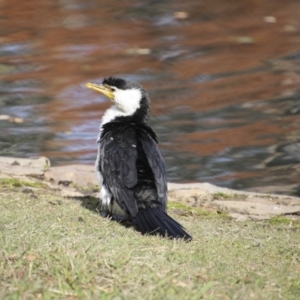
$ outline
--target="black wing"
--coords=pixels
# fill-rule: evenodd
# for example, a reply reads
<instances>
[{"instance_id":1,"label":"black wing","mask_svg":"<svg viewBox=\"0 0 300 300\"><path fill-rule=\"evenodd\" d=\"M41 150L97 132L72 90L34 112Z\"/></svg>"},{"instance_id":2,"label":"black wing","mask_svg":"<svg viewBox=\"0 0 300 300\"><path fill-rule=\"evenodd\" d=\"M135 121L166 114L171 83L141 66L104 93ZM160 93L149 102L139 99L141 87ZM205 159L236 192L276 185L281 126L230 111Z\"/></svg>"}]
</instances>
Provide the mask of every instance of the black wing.
<instances>
[{"instance_id":1,"label":"black wing","mask_svg":"<svg viewBox=\"0 0 300 300\"><path fill-rule=\"evenodd\" d=\"M136 216L138 209L136 200L135 200L133 187L138 183L138 178L136 165L138 154L137 145L137 137L142 144L143 149L147 158L148 163L153 173L157 192L157 201L161 204L164 211L166 210L167 202L167 183L165 165L162 157L157 145L156 136L150 127L145 125L134 126L134 124L128 125L112 123L104 124L103 131L100 142L100 171L103 177L103 182L120 206L122 208L129 211L132 217Z\"/></svg>"},{"instance_id":2,"label":"black wing","mask_svg":"<svg viewBox=\"0 0 300 300\"><path fill-rule=\"evenodd\" d=\"M136 185L138 180L137 176L136 163L138 153L136 147L137 143L135 130L129 126L115 126L114 129L111 125L108 131L104 129L101 137L100 144L100 171L103 177L103 182L123 210L128 210L131 215L135 216L138 210L134 195L132 188Z\"/></svg>"},{"instance_id":3,"label":"black wing","mask_svg":"<svg viewBox=\"0 0 300 300\"><path fill-rule=\"evenodd\" d=\"M139 137L142 143L143 149L146 155L149 164L152 170L154 176L156 188L157 188L158 200L162 205L163 210L166 211L167 201L167 181L165 165L159 149L157 145L155 134L153 133L152 129L147 128L147 130L139 130ZM150 129L150 133L149 130Z\"/></svg>"}]
</instances>

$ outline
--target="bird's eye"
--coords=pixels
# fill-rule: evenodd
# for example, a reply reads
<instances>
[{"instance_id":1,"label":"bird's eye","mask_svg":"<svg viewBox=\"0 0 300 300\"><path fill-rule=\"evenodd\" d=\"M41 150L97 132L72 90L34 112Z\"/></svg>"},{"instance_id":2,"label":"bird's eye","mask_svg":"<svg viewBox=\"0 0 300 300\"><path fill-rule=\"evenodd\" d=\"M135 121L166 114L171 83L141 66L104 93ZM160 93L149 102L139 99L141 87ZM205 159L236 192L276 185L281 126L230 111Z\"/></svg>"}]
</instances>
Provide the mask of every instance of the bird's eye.
<instances>
[{"instance_id":1,"label":"bird's eye","mask_svg":"<svg viewBox=\"0 0 300 300\"><path fill-rule=\"evenodd\" d=\"M110 88L112 92L116 91L116 89L112 87Z\"/></svg>"}]
</instances>

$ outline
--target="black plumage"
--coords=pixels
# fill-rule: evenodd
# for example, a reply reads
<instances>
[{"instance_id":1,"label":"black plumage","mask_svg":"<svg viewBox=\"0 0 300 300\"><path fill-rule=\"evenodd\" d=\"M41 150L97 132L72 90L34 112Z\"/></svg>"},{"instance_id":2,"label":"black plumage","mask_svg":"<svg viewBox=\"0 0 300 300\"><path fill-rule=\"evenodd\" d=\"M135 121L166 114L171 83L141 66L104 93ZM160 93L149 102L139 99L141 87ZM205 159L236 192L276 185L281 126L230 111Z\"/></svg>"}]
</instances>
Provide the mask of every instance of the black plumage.
<instances>
[{"instance_id":1,"label":"black plumage","mask_svg":"<svg viewBox=\"0 0 300 300\"><path fill-rule=\"evenodd\" d=\"M104 80L102 84L96 86L98 91L105 89L104 93L110 97L117 107L109 113L116 115L105 121L105 116L100 130L98 158L96 162L96 168L102 179L102 184L105 188L103 197L100 201L100 211L103 216L109 216L117 220L124 220L133 222L142 234L157 234L173 238L183 238L191 241L191 236L184 231L183 227L166 213L167 201L167 182L165 166L163 159L157 145L157 138L151 127L146 123L150 112L150 100L148 95L138 83L111 77ZM135 110L129 113L118 108L122 99L122 91L133 91L132 97L140 95ZM125 101L134 101L132 98Z\"/></svg>"}]
</instances>

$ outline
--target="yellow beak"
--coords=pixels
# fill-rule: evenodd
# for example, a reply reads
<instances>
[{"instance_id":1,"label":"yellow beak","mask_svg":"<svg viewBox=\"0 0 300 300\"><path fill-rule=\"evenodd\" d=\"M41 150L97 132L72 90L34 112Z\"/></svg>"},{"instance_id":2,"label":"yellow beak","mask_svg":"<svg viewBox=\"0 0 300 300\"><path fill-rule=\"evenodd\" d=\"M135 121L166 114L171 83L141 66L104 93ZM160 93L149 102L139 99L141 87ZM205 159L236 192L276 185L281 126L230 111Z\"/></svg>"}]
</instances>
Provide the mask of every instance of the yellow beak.
<instances>
[{"instance_id":1,"label":"yellow beak","mask_svg":"<svg viewBox=\"0 0 300 300\"><path fill-rule=\"evenodd\" d=\"M111 90L107 87L101 84L90 83L86 83L86 87L94 90L100 92L105 95L111 100L115 99L114 98L114 95Z\"/></svg>"}]
</instances>

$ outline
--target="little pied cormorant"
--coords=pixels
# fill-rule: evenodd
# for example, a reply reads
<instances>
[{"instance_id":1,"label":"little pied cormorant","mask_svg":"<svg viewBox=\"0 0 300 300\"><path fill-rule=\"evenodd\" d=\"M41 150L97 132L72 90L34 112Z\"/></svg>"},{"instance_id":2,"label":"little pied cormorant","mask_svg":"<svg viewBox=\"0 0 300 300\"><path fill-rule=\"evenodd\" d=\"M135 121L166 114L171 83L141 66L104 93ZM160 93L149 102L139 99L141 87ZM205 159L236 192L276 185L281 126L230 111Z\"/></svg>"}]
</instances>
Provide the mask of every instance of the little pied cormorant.
<instances>
[{"instance_id":1,"label":"little pied cormorant","mask_svg":"<svg viewBox=\"0 0 300 300\"><path fill-rule=\"evenodd\" d=\"M147 122L150 112L150 99L148 94L139 83L118 78L110 77L104 79L102 84L89 83L85 86L105 95L115 104L104 113L100 129L98 141L98 154L96 162L96 169L101 186L100 197L100 211L102 216L111 218L120 221L131 221L142 234L157 234L171 238L182 238L190 241L192 238L179 223L166 214L167 199L167 183L165 165L157 145L157 136Z\"/></svg>"}]
</instances>

